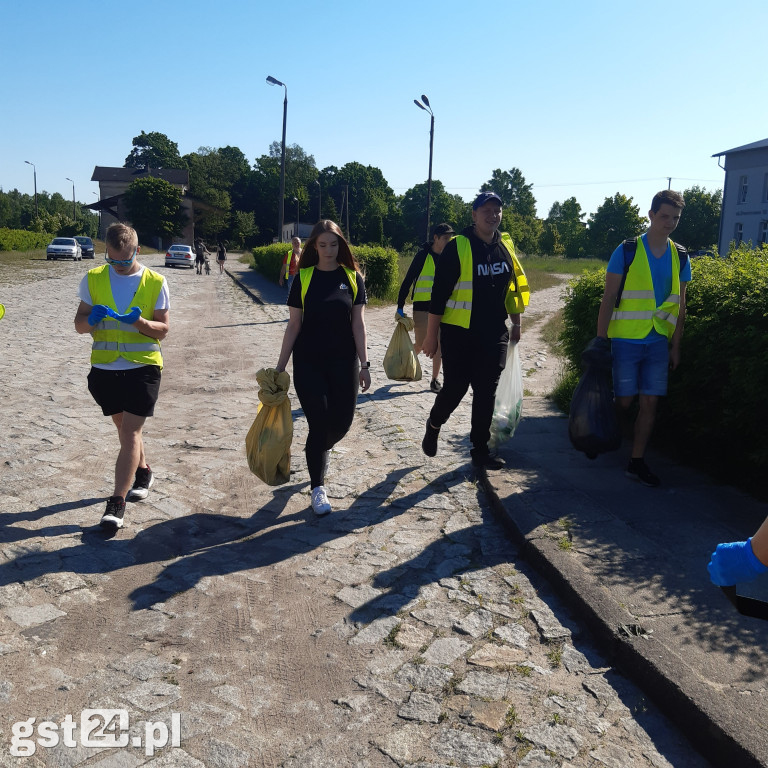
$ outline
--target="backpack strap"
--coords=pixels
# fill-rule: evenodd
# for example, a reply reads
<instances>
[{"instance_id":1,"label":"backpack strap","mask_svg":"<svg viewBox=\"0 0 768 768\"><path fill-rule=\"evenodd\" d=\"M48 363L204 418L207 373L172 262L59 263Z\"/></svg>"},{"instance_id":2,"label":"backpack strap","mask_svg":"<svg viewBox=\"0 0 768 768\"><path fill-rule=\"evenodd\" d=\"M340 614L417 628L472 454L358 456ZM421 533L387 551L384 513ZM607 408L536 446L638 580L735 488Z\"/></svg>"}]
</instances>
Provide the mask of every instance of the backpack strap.
<instances>
[{"instance_id":1,"label":"backpack strap","mask_svg":"<svg viewBox=\"0 0 768 768\"><path fill-rule=\"evenodd\" d=\"M622 278L614 307L618 308L626 281L628 272L636 254L637 244L637 237L625 239L622 245L623 249L624 264Z\"/></svg>"},{"instance_id":2,"label":"backpack strap","mask_svg":"<svg viewBox=\"0 0 768 768\"><path fill-rule=\"evenodd\" d=\"M682 274L683 270L688 263L689 259L689 255L687 249L683 246L673 241L678 253L679 260L680 266L680 274Z\"/></svg>"}]
</instances>

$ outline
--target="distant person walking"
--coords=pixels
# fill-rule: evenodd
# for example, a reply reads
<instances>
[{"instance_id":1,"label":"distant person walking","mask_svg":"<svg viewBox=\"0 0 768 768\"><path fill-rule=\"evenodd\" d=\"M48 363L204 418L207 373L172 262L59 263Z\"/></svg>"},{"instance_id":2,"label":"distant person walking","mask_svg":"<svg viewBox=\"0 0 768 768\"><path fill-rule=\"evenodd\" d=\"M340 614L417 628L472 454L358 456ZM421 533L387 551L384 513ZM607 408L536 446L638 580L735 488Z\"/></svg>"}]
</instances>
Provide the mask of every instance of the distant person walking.
<instances>
[{"instance_id":1,"label":"distant person walking","mask_svg":"<svg viewBox=\"0 0 768 768\"><path fill-rule=\"evenodd\" d=\"M660 480L647 466L644 456L654 425L659 398L666 395L669 369L675 370L680 362L680 344L684 328L686 287L691 278L691 269L686 250L671 240L670 236L679 223L685 204L682 194L671 190L662 190L654 196L648 214L650 225L646 233L621 244L614 250L607 267L604 292L599 311L596 336L611 340L614 394L617 406L626 411L637 394L639 398L639 410L635 421L632 451L626 474L648 486L660 486Z\"/></svg>"},{"instance_id":2,"label":"distant person walking","mask_svg":"<svg viewBox=\"0 0 768 768\"><path fill-rule=\"evenodd\" d=\"M299 269L299 263L302 247L300 238L296 236L292 238L291 242L292 248L284 257L279 278L279 285L282 286L287 280L288 292L290 293L293 281Z\"/></svg>"},{"instance_id":3,"label":"distant person walking","mask_svg":"<svg viewBox=\"0 0 768 768\"><path fill-rule=\"evenodd\" d=\"M415 343L414 348L417 355L421 352L427 329L429 309L437 262L445 247L455 234L453 229L448 223L441 223L434 228L431 242L426 242L415 256L401 285L397 303L397 312L404 316L404 308L409 290L414 286L412 294ZM438 379L441 363L440 345L438 340L438 348L432 359L432 374L430 390L436 394L440 391L441 385Z\"/></svg>"},{"instance_id":4,"label":"distant person walking","mask_svg":"<svg viewBox=\"0 0 768 768\"><path fill-rule=\"evenodd\" d=\"M194 248L196 256L195 263L197 274L201 275L205 266L206 256L211 255L201 238L197 238L195 241Z\"/></svg>"},{"instance_id":5,"label":"distant person walking","mask_svg":"<svg viewBox=\"0 0 768 768\"><path fill-rule=\"evenodd\" d=\"M367 300L364 281L357 263L338 225L332 221L322 219L315 226L300 256L298 278L293 282L288 299L290 315L276 369L283 372L292 354L294 386L309 426L305 452L310 481L312 508L317 515L329 514L331 508L324 485L331 448L345 436L353 421L359 386L365 392L370 386L370 364L368 360L364 308Z\"/></svg>"},{"instance_id":6,"label":"distant person walking","mask_svg":"<svg viewBox=\"0 0 768 768\"><path fill-rule=\"evenodd\" d=\"M225 245L223 241L219 240L217 248L217 262L220 270L220 274L223 274L224 270L224 264L227 258L227 253Z\"/></svg>"},{"instance_id":7,"label":"distant person walking","mask_svg":"<svg viewBox=\"0 0 768 768\"><path fill-rule=\"evenodd\" d=\"M428 325L422 351L432 359L441 346L444 372L444 383L437 395L426 425L422 448L426 456L436 456L439 431L459 404L471 385L473 393L470 436L472 464L478 467L497 469L503 467L503 462L490 454L488 445L497 384L506 362L510 334L506 325L507 316L511 321L511 341L518 343L521 332L521 316L529 302L528 282L516 256L512 241L508 234L498 232L502 214L502 199L494 192L482 192L474 200L472 210L473 224L446 245L437 263L429 311Z\"/></svg>"},{"instance_id":8,"label":"distant person walking","mask_svg":"<svg viewBox=\"0 0 768 768\"><path fill-rule=\"evenodd\" d=\"M113 495L108 498L100 525L105 528L115 529L123 527L126 501L145 499L155 480L146 459L142 431L146 418L152 416L159 391L163 361L160 343L168 334L170 302L167 283L164 277L138 262L139 245L136 231L123 224L114 223L108 229L106 235L106 264L88 271L79 286L80 303L74 320L77 333L92 334L91 369L88 375L88 389L105 416L111 417L118 431L120 447L116 462Z\"/></svg>"}]
</instances>

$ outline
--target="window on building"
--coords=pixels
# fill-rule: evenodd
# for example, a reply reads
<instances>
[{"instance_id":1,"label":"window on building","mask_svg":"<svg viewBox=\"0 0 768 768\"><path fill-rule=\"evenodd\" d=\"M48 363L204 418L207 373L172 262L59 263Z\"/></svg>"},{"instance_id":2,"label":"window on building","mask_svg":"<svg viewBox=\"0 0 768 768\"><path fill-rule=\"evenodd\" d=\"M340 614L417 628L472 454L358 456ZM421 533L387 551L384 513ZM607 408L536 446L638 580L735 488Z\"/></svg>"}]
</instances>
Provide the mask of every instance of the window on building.
<instances>
[{"instance_id":1,"label":"window on building","mask_svg":"<svg viewBox=\"0 0 768 768\"><path fill-rule=\"evenodd\" d=\"M744 175L740 177L739 188L738 203L741 204L746 202L747 195L748 189L748 176Z\"/></svg>"},{"instance_id":2,"label":"window on building","mask_svg":"<svg viewBox=\"0 0 768 768\"><path fill-rule=\"evenodd\" d=\"M736 223L735 228L734 235L734 239L737 244L741 243L743 239L743 223Z\"/></svg>"},{"instance_id":3,"label":"window on building","mask_svg":"<svg viewBox=\"0 0 768 768\"><path fill-rule=\"evenodd\" d=\"M760 224L759 234L758 238L758 242L764 244L768 244L768 221L762 221Z\"/></svg>"}]
</instances>

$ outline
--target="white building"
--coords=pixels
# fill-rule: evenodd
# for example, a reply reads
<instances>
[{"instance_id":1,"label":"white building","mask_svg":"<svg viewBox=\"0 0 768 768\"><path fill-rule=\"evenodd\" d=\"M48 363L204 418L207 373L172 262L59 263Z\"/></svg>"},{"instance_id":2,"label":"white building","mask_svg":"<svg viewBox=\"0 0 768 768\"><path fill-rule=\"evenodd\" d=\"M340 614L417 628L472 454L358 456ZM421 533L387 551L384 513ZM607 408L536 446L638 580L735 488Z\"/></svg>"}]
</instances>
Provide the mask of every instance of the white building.
<instances>
[{"instance_id":1,"label":"white building","mask_svg":"<svg viewBox=\"0 0 768 768\"><path fill-rule=\"evenodd\" d=\"M717 153L713 157L724 157L725 178L718 247L720 253L726 255L730 242L768 243L768 139L755 142Z\"/></svg>"}]
</instances>

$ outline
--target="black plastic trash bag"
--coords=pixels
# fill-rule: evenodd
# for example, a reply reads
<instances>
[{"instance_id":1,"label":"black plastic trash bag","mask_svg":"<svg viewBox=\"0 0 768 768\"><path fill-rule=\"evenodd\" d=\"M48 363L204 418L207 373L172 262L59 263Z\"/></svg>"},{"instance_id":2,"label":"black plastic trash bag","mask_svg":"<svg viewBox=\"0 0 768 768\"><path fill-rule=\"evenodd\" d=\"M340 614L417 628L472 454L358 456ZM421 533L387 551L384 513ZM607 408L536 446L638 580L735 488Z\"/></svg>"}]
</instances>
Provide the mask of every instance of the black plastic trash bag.
<instances>
[{"instance_id":1,"label":"black plastic trash bag","mask_svg":"<svg viewBox=\"0 0 768 768\"><path fill-rule=\"evenodd\" d=\"M581 360L586 364L586 368L574 392L571 403L569 421L569 437L575 449L585 453L588 458L593 459L601 453L617 450L621 443L621 431L615 408L611 376L611 362L610 343L604 339L596 338L586 347Z\"/></svg>"}]
</instances>

